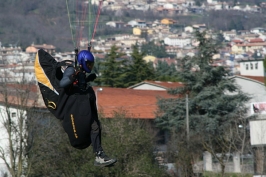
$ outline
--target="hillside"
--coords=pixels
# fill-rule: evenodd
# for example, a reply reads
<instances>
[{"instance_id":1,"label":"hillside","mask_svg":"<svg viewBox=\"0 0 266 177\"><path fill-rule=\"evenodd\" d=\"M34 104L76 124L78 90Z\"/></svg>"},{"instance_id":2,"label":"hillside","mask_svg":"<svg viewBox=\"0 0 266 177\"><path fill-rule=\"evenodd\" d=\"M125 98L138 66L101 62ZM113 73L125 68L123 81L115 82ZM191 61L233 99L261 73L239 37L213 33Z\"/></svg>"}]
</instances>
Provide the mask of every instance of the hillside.
<instances>
[{"instance_id":1,"label":"hillside","mask_svg":"<svg viewBox=\"0 0 266 177\"><path fill-rule=\"evenodd\" d=\"M71 45L71 41L67 38L70 38L70 31L65 3L61 0L48 1L36 0L33 1L29 0L9 0L7 1L0 1L0 42L2 42L2 45L19 45L24 48L33 43L47 43L52 44L61 48L69 48Z\"/></svg>"},{"instance_id":2,"label":"hillside","mask_svg":"<svg viewBox=\"0 0 266 177\"><path fill-rule=\"evenodd\" d=\"M66 5L66 1L62 0L45 1L41 0L10 0L6 1L0 1L0 41L4 47L10 45L20 46L24 49L33 43L37 44L41 44L45 43L54 45L58 51L72 51L74 47L72 40L70 27ZM265 26L265 16L263 14L249 14L247 15L242 12L228 12L217 11L201 14L193 14L189 16L178 16L170 17L178 21L177 25L173 26L173 28L180 28L195 23L206 23L211 28L218 30L245 29L260 26ZM103 11L100 17L99 29L96 34L96 37L111 34L132 33L131 29L110 29L104 26L106 21L115 20L120 20L127 22L128 20L137 18L152 21L156 19L161 19L168 16L164 14L160 15L149 12L132 11L128 10L123 10L119 13L108 11ZM68 2L74 3L74 0L68 0ZM253 4L256 0L250 0ZM70 10L75 10L71 6Z\"/></svg>"}]
</instances>

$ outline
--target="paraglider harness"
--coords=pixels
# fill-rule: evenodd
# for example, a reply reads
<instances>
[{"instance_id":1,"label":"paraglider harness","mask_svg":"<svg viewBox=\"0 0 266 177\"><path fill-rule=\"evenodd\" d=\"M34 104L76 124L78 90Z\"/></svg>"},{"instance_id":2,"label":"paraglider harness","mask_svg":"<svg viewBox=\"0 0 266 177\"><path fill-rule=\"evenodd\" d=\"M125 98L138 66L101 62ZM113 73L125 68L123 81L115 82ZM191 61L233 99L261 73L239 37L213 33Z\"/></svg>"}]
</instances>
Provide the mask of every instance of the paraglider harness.
<instances>
[{"instance_id":1,"label":"paraglider harness","mask_svg":"<svg viewBox=\"0 0 266 177\"><path fill-rule=\"evenodd\" d=\"M98 117L96 102L96 97L94 91L91 87L87 87L86 74L80 66L77 66L78 52L78 45L75 45L73 33L71 23L71 19L69 14L68 3L66 3L67 5L70 27L72 36L72 40L74 44L75 48L75 63L73 66L73 61L63 61L59 62L54 58L47 52L42 49L38 50L35 60L35 71L36 77L41 94L45 105L48 109L56 118L61 120L63 127L69 138L70 144L74 147L78 149L83 149L88 147L91 143L90 132L91 134L91 121L92 117ZM59 83L63 76L64 71L62 70L62 66L70 67L74 67L76 71L74 75L75 79L72 85L68 88L61 88ZM91 40L91 42L94 38L102 4L102 0L100 0L97 16ZM89 43L88 50L90 51L91 47L91 43ZM80 38L81 36L81 29L80 31Z\"/></svg>"},{"instance_id":2,"label":"paraglider harness","mask_svg":"<svg viewBox=\"0 0 266 177\"><path fill-rule=\"evenodd\" d=\"M65 96L65 90L59 86L60 81L63 77L62 67L75 67L76 73L76 78L73 84L74 87L78 87L81 91L85 91L87 86L86 75L82 68L80 68L77 64L78 49L75 49L75 65L73 66L73 60L65 60L59 62L47 52L40 48L37 53L35 59L35 66L34 64L36 78L38 83L39 89L46 107L47 107L50 112L58 119L63 120L63 115L64 103L67 98ZM90 47L87 48L90 50Z\"/></svg>"}]
</instances>

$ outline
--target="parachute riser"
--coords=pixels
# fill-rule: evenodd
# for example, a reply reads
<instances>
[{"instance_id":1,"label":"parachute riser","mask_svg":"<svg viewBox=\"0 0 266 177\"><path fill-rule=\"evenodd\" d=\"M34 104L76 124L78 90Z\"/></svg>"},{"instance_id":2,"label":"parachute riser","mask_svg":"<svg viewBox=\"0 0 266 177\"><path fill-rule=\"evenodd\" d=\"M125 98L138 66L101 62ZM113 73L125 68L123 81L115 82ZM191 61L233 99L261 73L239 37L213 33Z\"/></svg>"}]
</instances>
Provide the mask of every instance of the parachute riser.
<instances>
[{"instance_id":1,"label":"parachute riser","mask_svg":"<svg viewBox=\"0 0 266 177\"><path fill-rule=\"evenodd\" d=\"M91 41L88 45L88 51L92 52L91 51L91 46L92 48Z\"/></svg>"},{"instance_id":2,"label":"parachute riser","mask_svg":"<svg viewBox=\"0 0 266 177\"><path fill-rule=\"evenodd\" d=\"M77 61L78 55L78 51L79 53L78 48L75 48L74 52L75 50L75 69L78 70L79 69L77 65L78 59Z\"/></svg>"}]
</instances>

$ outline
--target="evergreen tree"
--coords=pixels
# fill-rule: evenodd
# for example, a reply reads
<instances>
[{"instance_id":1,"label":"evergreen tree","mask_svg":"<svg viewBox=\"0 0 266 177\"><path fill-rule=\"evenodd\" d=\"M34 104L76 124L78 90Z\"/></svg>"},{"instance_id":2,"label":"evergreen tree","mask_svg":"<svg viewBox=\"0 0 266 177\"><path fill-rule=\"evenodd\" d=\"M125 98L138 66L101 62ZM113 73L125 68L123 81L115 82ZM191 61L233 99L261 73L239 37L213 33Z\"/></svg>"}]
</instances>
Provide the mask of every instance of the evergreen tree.
<instances>
[{"instance_id":1,"label":"evergreen tree","mask_svg":"<svg viewBox=\"0 0 266 177\"><path fill-rule=\"evenodd\" d=\"M132 46L133 51L131 55L132 59L131 63L129 64L128 69L126 73L126 78L125 82L127 86L130 86L143 81L146 80L153 80L155 75L153 65L152 67L152 63L146 63L145 59L144 61L143 59L145 54L144 53L139 51L139 47L137 44Z\"/></svg>"},{"instance_id":2,"label":"evergreen tree","mask_svg":"<svg viewBox=\"0 0 266 177\"><path fill-rule=\"evenodd\" d=\"M141 49L142 52L147 54L155 56L159 58L169 57L169 54L166 53L165 46L163 45L157 45L153 42L155 41L152 41L145 44L142 44Z\"/></svg>"},{"instance_id":3,"label":"evergreen tree","mask_svg":"<svg viewBox=\"0 0 266 177\"><path fill-rule=\"evenodd\" d=\"M156 74L156 80L163 81L178 81L177 71L175 66L174 64L168 65L168 63L164 61L158 61L157 68L156 66L156 71L155 76Z\"/></svg>"},{"instance_id":4,"label":"evergreen tree","mask_svg":"<svg viewBox=\"0 0 266 177\"><path fill-rule=\"evenodd\" d=\"M121 59L121 56L125 55L124 54L119 52L117 47L114 45L113 47L112 45L110 52L108 53L105 61L99 63L99 68L98 68L100 76L94 81L99 85L111 87L124 87L124 76L125 66L126 61L123 59Z\"/></svg>"},{"instance_id":5,"label":"evergreen tree","mask_svg":"<svg viewBox=\"0 0 266 177\"><path fill-rule=\"evenodd\" d=\"M187 57L181 59L180 71L178 71L179 77L185 85L181 88L169 90L169 93L175 95L179 95L179 99L160 99L158 103L159 108L156 120L157 126L158 126L167 130L173 130L180 133L180 141L182 141L181 132L186 130L186 95L188 95L189 125L189 135L187 135L188 139L193 139L193 141L188 141L189 144L198 142L203 146L197 146L197 149L203 148L211 153L217 158L216 154L219 153L225 154L229 151L228 147L231 139L229 140L228 132L231 128L233 123L237 122L241 114L245 113L246 109L247 109L245 103L249 100L249 96L242 93L232 79L228 78L228 71L222 66L215 67L211 65L212 56L217 53L219 46L217 46L211 38L206 38L206 32L201 33L197 31L195 34L198 41L199 41L198 52L196 56L191 58ZM219 161L223 163L222 156ZM221 163L223 170L224 166Z\"/></svg>"}]
</instances>

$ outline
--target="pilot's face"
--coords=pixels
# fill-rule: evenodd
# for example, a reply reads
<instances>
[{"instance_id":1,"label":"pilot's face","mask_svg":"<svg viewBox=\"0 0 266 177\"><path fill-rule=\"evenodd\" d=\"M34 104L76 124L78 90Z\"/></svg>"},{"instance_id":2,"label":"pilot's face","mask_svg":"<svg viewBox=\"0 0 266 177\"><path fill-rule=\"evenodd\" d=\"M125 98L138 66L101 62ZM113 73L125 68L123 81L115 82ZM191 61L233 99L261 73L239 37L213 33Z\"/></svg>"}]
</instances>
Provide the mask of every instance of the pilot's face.
<instances>
[{"instance_id":1,"label":"pilot's face","mask_svg":"<svg viewBox=\"0 0 266 177\"><path fill-rule=\"evenodd\" d=\"M86 64L87 67L91 72L94 66L94 62L91 62L87 61Z\"/></svg>"}]
</instances>

